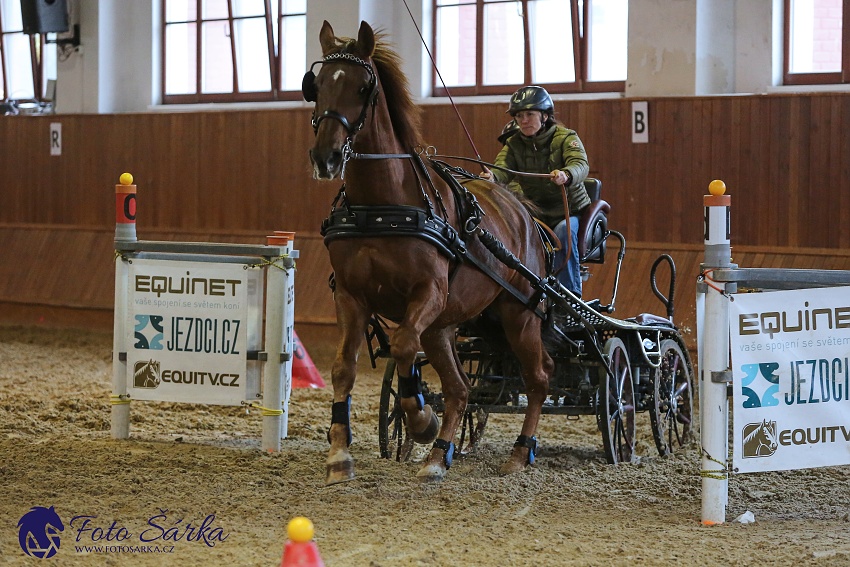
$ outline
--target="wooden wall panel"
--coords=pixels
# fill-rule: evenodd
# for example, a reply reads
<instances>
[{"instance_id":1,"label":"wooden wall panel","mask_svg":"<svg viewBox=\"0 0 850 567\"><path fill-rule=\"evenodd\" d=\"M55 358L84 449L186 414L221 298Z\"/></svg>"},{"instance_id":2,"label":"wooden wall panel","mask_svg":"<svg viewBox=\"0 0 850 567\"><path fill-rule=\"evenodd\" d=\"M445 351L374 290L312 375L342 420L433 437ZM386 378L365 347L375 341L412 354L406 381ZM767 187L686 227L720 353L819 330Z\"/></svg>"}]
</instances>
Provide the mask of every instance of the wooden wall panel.
<instances>
[{"instance_id":1,"label":"wooden wall panel","mask_svg":"<svg viewBox=\"0 0 850 567\"><path fill-rule=\"evenodd\" d=\"M641 310L647 297L654 312L660 308L648 290L649 255L673 250L688 267L684 296L692 296L694 249L702 249L703 197L712 178L724 179L732 196L732 245L785 253L749 253L747 266L801 267L794 250L825 250L840 258L850 246L847 218L850 201L850 93L711 97L668 97L649 100L650 143L631 143L631 99L555 101L558 118L578 131L590 154L591 174L603 180L603 197L612 204L610 227L626 235L628 250L643 250L637 260L628 252L623 274L629 274L634 261L646 273L624 276L642 291L627 291L623 280L620 293ZM225 239L234 234L262 235L274 230L293 230L308 241L315 254L325 253L317 233L341 182L314 182L306 154L313 140L308 106L290 109L106 115L17 116L0 118L0 226L56 228L66 239L71 232L83 231L67 245L103 249L101 241L86 240L85 231L101 234L108 249L114 223L114 186L121 171L133 172L138 188L138 230L140 235L194 233L212 239ZM444 104L423 104L423 144L433 144L439 153L492 160L500 148L496 138L507 119L507 102L465 103L459 99L459 110L477 150L473 149L452 106ZM25 284L66 295L69 302L88 301L84 285L65 280L65 291L40 277ZM15 255L0 255L0 275L23 286ZM49 156L49 129L52 122L62 123L62 156ZM312 284L323 289L330 268L312 256L304 262L319 281ZM82 258L66 274L75 278L104 267ZM612 278L607 264L589 285L611 290ZM332 316L324 299L317 299L311 308L322 321ZM46 241L36 237L34 258L50 261ZM832 255L807 256L814 268L831 263ZM0 230L0 247L8 251L13 233ZM478 171L478 165L460 162L467 170Z\"/></svg>"}]
</instances>

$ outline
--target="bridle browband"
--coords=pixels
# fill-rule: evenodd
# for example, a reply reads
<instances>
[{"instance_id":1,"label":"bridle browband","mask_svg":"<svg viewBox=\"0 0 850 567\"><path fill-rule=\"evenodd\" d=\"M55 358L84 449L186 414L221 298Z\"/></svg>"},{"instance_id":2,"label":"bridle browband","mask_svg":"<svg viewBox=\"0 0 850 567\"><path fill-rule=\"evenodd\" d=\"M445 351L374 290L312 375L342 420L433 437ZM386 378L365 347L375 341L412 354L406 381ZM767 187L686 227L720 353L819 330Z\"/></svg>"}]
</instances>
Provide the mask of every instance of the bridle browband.
<instances>
[{"instance_id":1,"label":"bridle browband","mask_svg":"<svg viewBox=\"0 0 850 567\"><path fill-rule=\"evenodd\" d=\"M319 61L313 63L302 79L302 93L308 102L316 102L318 92L315 83L316 75L313 70L316 65L332 62L337 62L353 64L361 67L366 70L369 75L369 92L357 120L352 125L343 114L333 110L325 110L317 117L314 111L311 122L315 133L323 120L330 118L339 121L348 133L346 146L350 146L351 140L364 126L369 107L374 107L377 101L378 90L377 77L375 71L370 63L348 52L343 51L329 54L325 56Z\"/></svg>"}]
</instances>

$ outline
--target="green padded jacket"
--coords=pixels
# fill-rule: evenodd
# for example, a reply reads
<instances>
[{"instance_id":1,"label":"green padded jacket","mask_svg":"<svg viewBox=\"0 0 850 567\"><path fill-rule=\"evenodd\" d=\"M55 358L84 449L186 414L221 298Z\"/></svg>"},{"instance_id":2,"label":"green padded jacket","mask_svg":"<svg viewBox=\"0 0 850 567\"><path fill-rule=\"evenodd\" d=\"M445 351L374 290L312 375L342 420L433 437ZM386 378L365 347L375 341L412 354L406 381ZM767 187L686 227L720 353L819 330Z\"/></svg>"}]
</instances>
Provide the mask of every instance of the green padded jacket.
<instances>
[{"instance_id":1,"label":"green padded jacket","mask_svg":"<svg viewBox=\"0 0 850 567\"><path fill-rule=\"evenodd\" d=\"M590 199L583 184L589 172L587 156L583 145L576 132L561 125L557 124L532 137L527 137L518 133L509 138L495 160L495 165L505 167L512 170L533 173L549 173L557 168L570 174L571 184L568 188L568 199L571 216L580 215L589 203ZM507 185L509 189L523 194L540 208L539 218L552 228L565 218L565 214L561 189L549 180L543 178L519 176L494 168L492 172L496 181Z\"/></svg>"}]
</instances>

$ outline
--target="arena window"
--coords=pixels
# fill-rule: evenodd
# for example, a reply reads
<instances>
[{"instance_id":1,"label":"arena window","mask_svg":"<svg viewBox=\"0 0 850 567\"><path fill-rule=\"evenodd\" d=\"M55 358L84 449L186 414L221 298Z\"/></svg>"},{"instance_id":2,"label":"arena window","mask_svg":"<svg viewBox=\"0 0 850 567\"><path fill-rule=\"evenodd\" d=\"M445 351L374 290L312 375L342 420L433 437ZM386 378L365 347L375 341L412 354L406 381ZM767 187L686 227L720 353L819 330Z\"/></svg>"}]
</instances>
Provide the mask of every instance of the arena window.
<instances>
[{"instance_id":1,"label":"arena window","mask_svg":"<svg viewBox=\"0 0 850 567\"><path fill-rule=\"evenodd\" d=\"M306 0L163 0L163 103L186 103L291 100L300 99L300 81L305 71L306 51Z\"/></svg>"},{"instance_id":2,"label":"arena window","mask_svg":"<svg viewBox=\"0 0 850 567\"><path fill-rule=\"evenodd\" d=\"M784 0L784 84L790 85L834 84L850 83L850 0Z\"/></svg>"},{"instance_id":3,"label":"arena window","mask_svg":"<svg viewBox=\"0 0 850 567\"><path fill-rule=\"evenodd\" d=\"M24 34L20 0L0 0L0 101L2 105L0 114L13 114L23 111L41 113L44 107L45 97L45 88L48 79L55 79L57 51L52 42L48 42L46 33Z\"/></svg>"},{"instance_id":4,"label":"arena window","mask_svg":"<svg viewBox=\"0 0 850 567\"><path fill-rule=\"evenodd\" d=\"M511 93L519 86L529 84L543 85L551 92L624 92L627 66L628 1L621 0L433 0L435 61L445 83L452 94L466 95ZM446 95L446 90L439 77L435 76L434 91L435 96Z\"/></svg>"}]
</instances>

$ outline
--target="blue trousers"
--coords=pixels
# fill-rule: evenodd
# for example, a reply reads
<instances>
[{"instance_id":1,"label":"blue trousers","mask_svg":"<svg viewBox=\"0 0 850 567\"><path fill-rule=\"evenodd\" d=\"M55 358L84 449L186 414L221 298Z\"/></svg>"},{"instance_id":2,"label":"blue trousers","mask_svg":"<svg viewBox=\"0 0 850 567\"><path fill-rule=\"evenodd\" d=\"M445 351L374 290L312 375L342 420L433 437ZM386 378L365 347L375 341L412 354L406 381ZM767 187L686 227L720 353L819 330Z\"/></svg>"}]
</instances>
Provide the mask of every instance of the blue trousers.
<instances>
[{"instance_id":1,"label":"blue trousers","mask_svg":"<svg viewBox=\"0 0 850 567\"><path fill-rule=\"evenodd\" d=\"M558 281L565 287L579 297L582 295L582 283L580 275L580 268L577 241L578 235L579 219L576 215L569 218L569 224L571 235L569 239L571 250L570 256L566 267L561 270L557 277ZM553 229L556 235L562 243L561 249L556 252L555 259L555 270L563 265L566 258L566 252L565 248L568 241L567 232L567 221L563 220Z\"/></svg>"}]
</instances>

